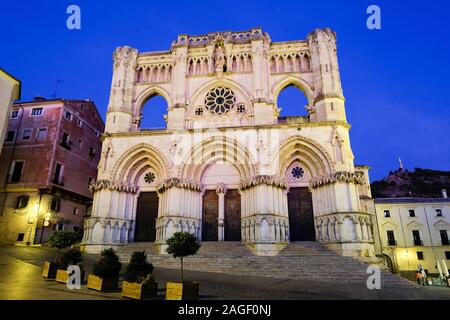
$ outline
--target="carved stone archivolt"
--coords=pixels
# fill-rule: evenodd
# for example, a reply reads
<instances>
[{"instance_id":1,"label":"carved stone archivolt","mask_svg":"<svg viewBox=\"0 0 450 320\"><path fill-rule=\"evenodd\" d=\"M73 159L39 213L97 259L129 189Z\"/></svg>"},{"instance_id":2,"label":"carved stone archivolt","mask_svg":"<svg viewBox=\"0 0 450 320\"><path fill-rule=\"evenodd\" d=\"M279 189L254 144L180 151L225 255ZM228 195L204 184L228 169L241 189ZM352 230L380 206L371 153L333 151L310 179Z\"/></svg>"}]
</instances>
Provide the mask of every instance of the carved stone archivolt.
<instances>
[{"instance_id":1,"label":"carved stone archivolt","mask_svg":"<svg viewBox=\"0 0 450 320\"><path fill-rule=\"evenodd\" d=\"M164 181L158 188L158 192L161 193L170 188L174 187L191 190L194 191L202 191L202 185L199 183L195 182L191 180L183 179L177 177L173 177L165 180Z\"/></svg>"},{"instance_id":2,"label":"carved stone archivolt","mask_svg":"<svg viewBox=\"0 0 450 320\"><path fill-rule=\"evenodd\" d=\"M287 189L288 185L287 181L283 178L277 177L278 176L264 175L258 175L246 181L241 182L240 186L240 190L245 190L253 187L259 185L263 184L283 189Z\"/></svg>"},{"instance_id":3,"label":"carved stone archivolt","mask_svg":"<svg viewBox=\"0 0 450 320\"><path fill-rule=\"evenodd\" d=\"M94 182L89 186L89 190L94 193L100 190L105 189L112 191L117 191L131 193L136 193L138 190L137 186L131 185L127 185L123 184L115 183L109 180L103 179L102 180L98 180Z\"/></svg>"},{"instance_id":4,"label":"carved stone archivolt","mask_svg":"<svg viewBox=\"0 0 450 320\"><path fill-rule=\"evenodd\" d=\"M361 172L351 172L339 171L341 172L336 172L329 175L325 177L321 177L315 178L311 181L311 188L316 189L314 188L319 188L323 186L332 184L337 183L345 183L364 184L364 174Z\"/></svg>"}]
</instances>

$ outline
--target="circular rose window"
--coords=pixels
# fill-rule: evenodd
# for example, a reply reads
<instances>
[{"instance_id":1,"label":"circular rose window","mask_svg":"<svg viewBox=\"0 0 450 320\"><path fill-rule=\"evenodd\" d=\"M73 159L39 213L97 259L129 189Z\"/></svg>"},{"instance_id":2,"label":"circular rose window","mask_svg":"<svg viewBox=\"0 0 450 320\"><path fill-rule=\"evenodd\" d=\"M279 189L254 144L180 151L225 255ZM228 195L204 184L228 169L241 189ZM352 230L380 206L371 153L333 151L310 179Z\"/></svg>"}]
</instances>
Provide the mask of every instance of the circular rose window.
<instances>
[{"instance_id":1,"label":"circular rose window","mask_svg":"<svg viewBox=\"0 0 450 320\"><path fill-rule=\"evenodd\" d=\"M144 177L144 181L147 183L151 183L154 182L155 178L155 174L152 172L148 172Z\"/></svg>"},{"instance_id":2,"label":"circular rose window","mask_svg":"<svg viewBox=\"0 0 450 320\"><path fill-rule=\"evenodd\" d=\"M212 113L217 114L224 114L228 112L233 108L236 101L236 98L233 91L231 89L223 87L217 87L208 92L205 101L205 105L208 110Z\"/></svg>"},{"instance_id":3,"label":"circular rose window","mask_svg":"<svg viewBox=\"0 0 450 320\"><path fill-rule=\"evenodd\" d=\"M304 176L304 172L303 168L302 168L298 166L297 166L295 167L291 170L291 172L292 176L297 179L299 179Z\"/></svg>"}]
</instances>

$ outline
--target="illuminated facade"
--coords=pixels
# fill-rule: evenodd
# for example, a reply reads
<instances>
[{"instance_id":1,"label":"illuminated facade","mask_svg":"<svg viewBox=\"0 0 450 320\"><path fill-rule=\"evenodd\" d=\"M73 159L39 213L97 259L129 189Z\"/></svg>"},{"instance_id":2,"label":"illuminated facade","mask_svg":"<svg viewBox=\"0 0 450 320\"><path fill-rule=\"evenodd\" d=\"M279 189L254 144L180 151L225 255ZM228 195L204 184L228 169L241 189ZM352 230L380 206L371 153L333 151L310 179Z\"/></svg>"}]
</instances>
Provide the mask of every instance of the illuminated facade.
<instances>
[{"instance_id":1,"label":"illuminated facade","mask_svg":"<svg viewBox=\"0 0 450 320\"><path fill-rule=\"evenodd\" d=\"M54 230L68 230L82 233L83 220L92 201L92 195L88 189L88 184L96 178L101 143L99 138L104 126L93 102L86 100L68 100L35 98L33 101L14 104L8 118L8 126L2 153L0 157L0 180L3 186L0 195L0 240L20 244L36 244L45 242Z\"/></svg>"},{"instance_id":2,"label":"illuminated facade","mask_svg":"<svg viewBox=\"0 0 450 320\"><path fill-rule=\"evenodd\" d=\"M416 271L420 265L426 270L427 274L438 275L440 270L444 275L448 275L448 269L450 265L450 245L449 241L450 219L450 199L446 198L446 191L444 198L397 198L375 199L375 205L379 229L381 245L383 254L389 257L394 272L398 272L409 278L414 279Z\"/></svg>"},{"instance_id":3,"label":"illuminated facade","mask_svg":"<svg viewBox=\"0 0 450 320\"><path fill-rule=\"evenodd\" d=\"M355 170L351 148L337 58L335 33L329 29L317 29L310 33L306 40L274 42L259 27L245 32L214 32L199 36L179 35L168 51L142 52L126 46L117 48L114 53L113 74L98 180L90 186L94 196L92 216L85 221L83 247L86 251L97 252L105 247L124 245L130 242L153 242L164 253L165 240L177 231L189 231L204 241L240 241L258 255L276 255L289 241L316 240L344 255L372 257L374 253L373 216L361 198L369 197L367 170ZM277 99L280 92L290 85L298 88L306 95L308 116L281 118ZM144 104L155 95L161 95L168 103L165 129L142 130L141 125Z\"/></svg>"}]
</instances>

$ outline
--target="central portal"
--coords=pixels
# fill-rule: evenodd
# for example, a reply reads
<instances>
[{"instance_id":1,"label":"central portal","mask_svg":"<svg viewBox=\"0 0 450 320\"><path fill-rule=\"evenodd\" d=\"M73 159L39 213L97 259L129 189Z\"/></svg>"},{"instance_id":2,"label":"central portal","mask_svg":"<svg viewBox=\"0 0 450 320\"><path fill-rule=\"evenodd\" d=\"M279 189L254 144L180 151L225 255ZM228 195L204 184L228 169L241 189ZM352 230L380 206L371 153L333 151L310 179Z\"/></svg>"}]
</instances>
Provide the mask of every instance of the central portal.
<instances>
[{"instance_id":1,"label":"central portal","mask_svg":"<svg viewBox=\"0 0 450 320\"><path fill-rule=\"evenodd\" d=\"M241 241L241 201L239 191L234 189L235 190L227 190L225 197L225 214L224 221L225 231L224 229L225 237L225 241Z\"/></svg>"}]
</instances>

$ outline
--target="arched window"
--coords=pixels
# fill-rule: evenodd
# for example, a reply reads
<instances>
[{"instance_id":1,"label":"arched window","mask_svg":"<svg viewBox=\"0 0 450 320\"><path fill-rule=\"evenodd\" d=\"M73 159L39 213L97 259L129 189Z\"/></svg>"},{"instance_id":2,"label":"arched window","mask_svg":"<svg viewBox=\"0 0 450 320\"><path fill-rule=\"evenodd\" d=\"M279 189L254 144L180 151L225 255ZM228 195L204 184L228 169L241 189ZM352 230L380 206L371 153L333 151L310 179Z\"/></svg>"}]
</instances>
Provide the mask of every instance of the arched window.
<instances>
[{"instance_id":1,"label":"arched window","mask_svg":"<svg viewBox=\"0 0 450 320\"><path fill-rule=\"evenodd\" d=\"M166 128L166 122L164 119L164 115L167 114L168 103L161 95L155 94L148 99L144 104L141 109L141 116L140 127L139 125L140 130L144 130L160 128Z\"/></svg>"},{"instance_id":2,"label":"arched window","mask_svg":"<svg viewBox=\"0 0 450 320\"><path fill-rule=\"evenodd\" d=\"M298 88L291 84L285 87L279 94L277 100L277 106L282 109L279 117L300 116L308 116L308 113L305 107L308 105L308 101L304 93Z\"/></svg>"}]
</instances>

